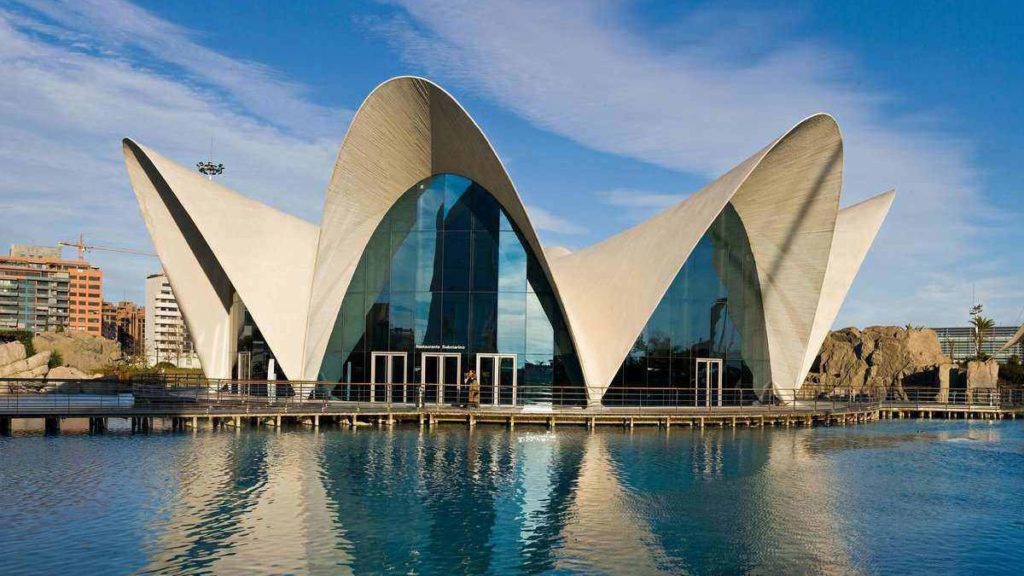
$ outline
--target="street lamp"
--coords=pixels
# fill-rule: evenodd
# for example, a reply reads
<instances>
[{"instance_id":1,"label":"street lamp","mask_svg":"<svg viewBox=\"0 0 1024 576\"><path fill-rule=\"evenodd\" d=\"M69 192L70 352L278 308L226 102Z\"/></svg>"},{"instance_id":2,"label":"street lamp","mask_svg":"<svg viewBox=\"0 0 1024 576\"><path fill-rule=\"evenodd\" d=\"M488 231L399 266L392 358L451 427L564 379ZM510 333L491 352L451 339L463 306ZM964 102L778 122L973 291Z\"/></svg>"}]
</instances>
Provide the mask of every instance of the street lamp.
<instances>
[{"instance_id":1,"label":"street lamp","mask_svg":"<svg viewBox=\"0 0 1024 576\"><path fill-rule=\"evenodd\" d=\"M203 162L201 161L196 164L198 171L202 174L207 176L211 181L213 176L222 174L224 170L224 165L220 163L215 164L211 161Z\"/></svg>"}]
</instances>

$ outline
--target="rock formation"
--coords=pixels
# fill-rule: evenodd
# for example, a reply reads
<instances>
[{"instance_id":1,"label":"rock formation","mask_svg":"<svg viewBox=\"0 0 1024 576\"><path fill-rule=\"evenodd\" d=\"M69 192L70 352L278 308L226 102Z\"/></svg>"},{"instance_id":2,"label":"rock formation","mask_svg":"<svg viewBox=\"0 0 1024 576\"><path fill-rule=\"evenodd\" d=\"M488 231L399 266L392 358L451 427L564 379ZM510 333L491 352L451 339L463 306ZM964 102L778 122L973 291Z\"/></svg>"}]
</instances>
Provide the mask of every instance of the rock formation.
<instances>
[{"instance_id":1,"label":"rock formation","mask_svg":"<svg viewBox=\"0 0 1024 576\"><path fill-rule=\"evenodd\" d=\"M99 348L99 353L91 351L90 345L82 346L68 345L67 342L74 342L82 339L72 336L61 338L48 338L49 334L33 337L33 345L40 351L31 356L27 356L25 345L17 341L0 344L0 378L40 379L39 383L25 382L16 382L0 387L0 394L8 392L17 393L43 391L48 383L62 379L92 379L101 375L82 370L80 365L74 366L73 362L84 362L85 366L96 366L99 358L106 358L109 353L108 343L116 349L116 343L107 341L91 348ZM50 369L49 364L54 349L59 351L66 365ZM84 338L95 339L86 335ZM108 363L105 359L103 366Z\"/></svg>"},{"instance_id":2,"label":"rock formation","mask_svg":"<svg viewBox=\"0 0 1024 576\"><path fill-rule=\"evenodd\" d=\"M40 352L30 357L27 357L25 346L20 342L15 341L0 345L0 378L37 378L47 374L51 351Z\"/></svg>"},{"instance_id":3,"label":"rock formation","mask_svg":"<svg viewBox=\"0 0 1024 576\"><path fill-rule=\"evenodd\" d=\"M865 394L901 399L908 399L908 389L926 392L922 400L951 401L963 401L965 390L975 399L990 396L997 392L999 364L994 360L967 362L964 368L943 355L936 333L929 329L875 326L862 330L847 328L829 333L805 383L808 393L840 396Z\"/></svg>"},{"instance_id":4,"label":"rock formation","mask_svg":"<svg viewBox=\"0 0 1024 576\"><path fill-rule=\"evenodd\" d=\"M905 387L925 386L939 388L941 374L948 373L954 366L951 360L943 355L936 333L929 329L921 329L877 326L864 329L848 328L833 332L827 337L807 379L807 384L813 391L830 395L861 394L890 394L897 397L906 397Z\"/></svg>"},{"instance_id":5,"label":"rock formation","mask_svg":"<svg viewBox=\"0 0 1024 576\"><path fill-rule=\"evenodd\" d=\"M121 355L117 342L79 332L45 332L33 337L32 343L37 351L57 351L61 357L63 365L73 367L90 374L100 371L114 363Z\"/></svg>"}]
</instances>

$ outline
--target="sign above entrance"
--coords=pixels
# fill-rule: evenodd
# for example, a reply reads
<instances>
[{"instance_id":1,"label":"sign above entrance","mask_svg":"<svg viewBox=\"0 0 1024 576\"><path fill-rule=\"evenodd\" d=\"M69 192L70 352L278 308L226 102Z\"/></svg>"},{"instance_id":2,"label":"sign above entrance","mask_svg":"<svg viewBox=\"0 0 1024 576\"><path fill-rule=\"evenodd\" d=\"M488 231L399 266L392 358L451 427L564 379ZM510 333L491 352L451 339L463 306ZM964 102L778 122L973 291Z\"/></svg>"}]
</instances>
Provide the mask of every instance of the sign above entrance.
<instances>
[{"instance_id":1,"label":"sign above entrance","mask_svg":"<svg viewBox=\"0 0 1024 576\"><path fill-rule=\"evenodd\" d=\"M463 345L417 345L415 349L422 350L465 350L467 346Z\"/></svg>"}]
</instances>

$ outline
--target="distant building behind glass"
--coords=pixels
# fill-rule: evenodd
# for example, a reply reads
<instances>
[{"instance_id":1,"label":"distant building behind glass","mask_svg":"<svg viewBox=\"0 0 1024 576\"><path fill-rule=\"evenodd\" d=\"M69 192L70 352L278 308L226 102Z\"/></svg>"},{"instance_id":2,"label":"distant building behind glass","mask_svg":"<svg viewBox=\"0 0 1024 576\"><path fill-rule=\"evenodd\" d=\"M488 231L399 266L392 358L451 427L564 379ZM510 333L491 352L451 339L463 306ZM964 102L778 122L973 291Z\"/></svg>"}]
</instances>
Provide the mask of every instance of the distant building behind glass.
<instances>
[{"instance_id":1,"label":"distant building behind glass","mask_svg":"<svg viewBox=\"0 0 1024 576\"><path fill-rule=\"evenodd\" d=\"M967 360L975 355L975 329L969 325L965 327L954 327L932 328L937 334L943 354L956 361ZM1001 326L993 328L982 347L983 353L1004 363L1013 355L1021 358L1024 351L1024 344L1018 343L1002 353L997 353L1003 346L1016 332L1019 327L1013 326Z\"/></svg>"}]
</instances>

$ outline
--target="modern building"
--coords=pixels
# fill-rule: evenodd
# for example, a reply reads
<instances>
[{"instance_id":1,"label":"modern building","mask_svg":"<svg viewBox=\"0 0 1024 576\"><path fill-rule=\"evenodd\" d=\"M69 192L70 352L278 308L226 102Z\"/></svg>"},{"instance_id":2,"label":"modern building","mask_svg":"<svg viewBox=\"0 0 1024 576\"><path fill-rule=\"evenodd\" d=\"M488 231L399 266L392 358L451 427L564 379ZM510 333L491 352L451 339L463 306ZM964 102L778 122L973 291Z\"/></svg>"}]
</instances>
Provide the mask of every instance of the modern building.
<instances>
[{"instance_id":1,"label":"modern building","mask_svg":"<svg viewBox=\"0 0 1024 576\"><path fill-rule=\"evenodd\" d=\"M179 368L200 368L200 363L174 293L166 275L163 272L147 275L145 292L144 335L143 340L145 348L147 364L152 366L162 362L170 363Z\"/></svg>"},{"instance_id":2,"label":"modern building","mask_svg":"<svg viewBox=\"0 0 1024 576\"><path fill-rule=\"evenodd\" d=\"M538 403L630 403L673 395L698 405L793 399L895 197L892 191L840 210L843 146L838 124L825 113L811 116L713 182L644 223L577 252L542 246L513 184L482 131L450 95L428 80L403 76L383 83L367 97L352 121L328 185L320 224L309 223L239 194L132 141L123 141L127 170L147 226L184 315L207 376L231 378L251 344L239 335L257 332L285 378L338 384L324 387L337 397L409 402L403 383L421 384L426 402L451 400L465 369L478 372L485 404Z\"/></svg>"},{"instance_id":3,"label":"modern building","mask_svg":"<svg viewBox=\"0 0 1024 576\"><path fill-rule=\"evenodd\" d=\"M64 330L67 326L69 303L68 299L69 279L67 272L56 271L38 263L7 259L0 257L0 329L26 330L36 332Z\"/></svg>"},{"instance_id":4,"label":"modern building","mask_svg":"<svg viewBox=\"0 0 1024 576\"><path fill-rule=\"evenodd\" d=\"M53 279L57 285L62 281L66 282L65 290L56 290L55 302L44 301L43 293L26 285L18 289L20 301L23 305L19 321L26 329L43 330L64 329L84 332L97 336L102 336L102 270L83 260L64 260L59 247L12 245L8 256L0 256L0 267L7 271L2 273L10 280L7 285L8 291L13 290L14 278L31 279ZM42 308L51 306L55 309L53 315ZM31 314L26 311L32 309Z\"/></svg>"},{"instance_id":5,"label":"modern building","mask_svg":"<svg viewBox=\"0 0 1024 576\"><path fill-rule=\"evenodd\" d=\"M123 353L130 356L141 354L145 351L144 343L145 339L145 308L129 301L121 301L116 303L108 302L103 302L103 337L118 342Z\"/></svg>"},{"instance_id":6,"label":"modern building","mask_svg":"<svg viewBox=\"0 0 1024 576\"><path fill-rule=\"evenodd\" d=\"M962 361L975 356L975 338L976 330L972 325L963 327L955 327L933 328L937 335L943 354L955 361ZM1020 359L1024 350L1024 343L1014 338L1018 331L1018 327L1008 326L998 326L991 330L981 348L982 353L1001 362L1006 362L1010 357L1015 355Z\"/></svg>"}]
</instances>

